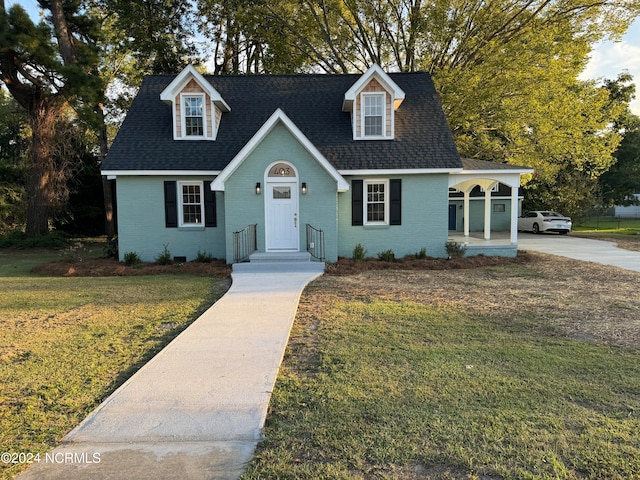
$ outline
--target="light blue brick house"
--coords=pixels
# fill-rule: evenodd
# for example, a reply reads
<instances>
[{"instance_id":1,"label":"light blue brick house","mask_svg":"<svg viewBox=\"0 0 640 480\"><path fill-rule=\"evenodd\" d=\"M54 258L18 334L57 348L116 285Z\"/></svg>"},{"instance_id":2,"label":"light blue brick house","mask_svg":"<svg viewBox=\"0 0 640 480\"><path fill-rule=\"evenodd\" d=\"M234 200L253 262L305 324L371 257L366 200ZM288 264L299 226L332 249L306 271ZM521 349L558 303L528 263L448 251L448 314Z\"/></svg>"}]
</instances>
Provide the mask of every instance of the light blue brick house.
<instances>
[{"instance_id":1,"label":"light blue brick house","mask_svg":"<svg viewBox=\"0 0 640 480\"><path fill-rule=\"evenodd\" d=\"M145 261L152 261L166 246L174 257L192 261L200 251L232 263L242 261L255 251L267 254L309 252L313 258L333 262L340 256L351 256L355 246L361 244L370 255L391 249L399 257L426 249L428 256L445 257L445 244L452 239L470 244L472 254L516 255L517 243L518 190L521 176L532 171L509 165L460 158L429 74L425 73L386 73L376 65L361 75L293 75L203 76L190 66L175 76L159 75L146 77L102 167L102 173L116 184L119 255L134 251ZM491 232L505 231L500 240L491 240Z\"/></svg>"}]
</instances>

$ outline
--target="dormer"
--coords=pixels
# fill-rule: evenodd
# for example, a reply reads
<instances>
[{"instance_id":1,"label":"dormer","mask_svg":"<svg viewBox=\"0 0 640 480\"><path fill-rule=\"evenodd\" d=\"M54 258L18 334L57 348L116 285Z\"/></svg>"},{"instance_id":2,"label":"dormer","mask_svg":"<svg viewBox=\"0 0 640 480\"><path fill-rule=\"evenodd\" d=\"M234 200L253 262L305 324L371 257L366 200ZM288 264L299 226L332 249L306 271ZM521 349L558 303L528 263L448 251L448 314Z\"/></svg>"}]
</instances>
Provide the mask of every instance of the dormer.
<instances>
[{"instance_id":1,"label":"dormer","mask_svg":"<svg viewBox=\"0 0 640 480\"><path fill-rule=\"evenodd\" d=\"M351 120L354 140L393 140L395 135L395 114L405 97L405 93L379 66L374 64L368 71L363 74L345 94L342 110L351 113Z\"/></svg>"},{"instance_id":2,"label":"dormer","mask_svg":"<svg viewBox=\"0 0 640 480\"><path fill-rule=\"evenodd\" d=\"M231 110L227 104L216 90L193 66L189 65L160 93L160 99L172 107L173 127L173 140L215 140L223 113Z\"/></svg>"}]
</instances>

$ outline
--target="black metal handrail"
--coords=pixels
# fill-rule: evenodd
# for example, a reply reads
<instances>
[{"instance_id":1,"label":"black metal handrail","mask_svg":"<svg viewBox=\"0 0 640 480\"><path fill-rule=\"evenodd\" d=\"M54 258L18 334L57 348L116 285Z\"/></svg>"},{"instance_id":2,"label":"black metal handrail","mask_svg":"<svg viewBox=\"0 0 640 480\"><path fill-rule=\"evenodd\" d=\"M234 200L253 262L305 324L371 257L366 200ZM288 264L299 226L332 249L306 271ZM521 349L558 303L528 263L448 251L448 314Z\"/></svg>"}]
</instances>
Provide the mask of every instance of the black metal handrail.
<instances>
[{"instance_id":1,"label":"black metal handrail","mask_svg":"<svg viewBox=\"0 0 640 480\"><path fill-rule=\"evenodd\" d=\"M325 260L324 234L323 230L316 228L307 223L306 228L306 232L307 252L313 257L318 260L323 261Z\"/></svg>"},{"instance_id":2,"label":"black metal handrail","mask_svg":"<svg viewBox=\"0 0 640 480\"><path fill-rule=\"evenodd\" d=\"M239 231L233 232L234 263L239 263L247 260L251 254L257 250L257 224L252 224Z\"/></svg>"}]
</instances>

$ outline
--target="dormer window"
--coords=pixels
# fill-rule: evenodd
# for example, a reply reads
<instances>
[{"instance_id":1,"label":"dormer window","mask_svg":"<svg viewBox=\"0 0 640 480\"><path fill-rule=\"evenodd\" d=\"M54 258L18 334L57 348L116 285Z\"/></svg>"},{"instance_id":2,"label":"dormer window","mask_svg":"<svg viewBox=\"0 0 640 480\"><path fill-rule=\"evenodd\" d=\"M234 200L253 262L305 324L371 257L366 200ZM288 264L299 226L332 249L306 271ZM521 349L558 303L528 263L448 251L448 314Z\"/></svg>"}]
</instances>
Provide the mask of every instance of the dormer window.
<instances>
[{"instance_id":1,"label":"dormer window","mask_svg":"<svg viewBox=\"0 0 640 480\"><path fill-rule=\"evenodd\" d=\"M368 137L380 137L384 136L385 114L385 93L363 93L362 96L363 109L362 107L363 117L362 122L363 132L363 136Z\"/></svg>"},{"instance_id":2,"label":"dormer window","mask_svg":"<svg viewBox=\"0 0 640 480\"><path fill-rule=\"evenodd\" d=\"M160 99L171 106L173 119L173 140L204 140L215 141L223 114L231 110L229 106L222 98L219 93L208 80L195 70L193 66L189 65L161 92Z\"/></svg>"},{"instance_id":3,"label":"dormer window","mask_svg":"<svg viewBox=\"0 0 640 480\"><path fill-rule=\"evenodd\" d=\"M358 79L345 94L342 106L342 110L351 114L352 131L354 140L393 140L396 134L395 129L395 115L405 97L404 91L378 65L374 65Z\"/></svg>"},{"instance_id":4,"label":"dormer window","mask_svg":"<svg viewBox=\"0 0 640 480\"><path fill-rule=\"evenodd\" d=\"M186 96L183 96L184 116L183 115L185 136L190 137L203 137L205 130L204 99L203 95L190 95Z\"/></svg>"}]
</instances>

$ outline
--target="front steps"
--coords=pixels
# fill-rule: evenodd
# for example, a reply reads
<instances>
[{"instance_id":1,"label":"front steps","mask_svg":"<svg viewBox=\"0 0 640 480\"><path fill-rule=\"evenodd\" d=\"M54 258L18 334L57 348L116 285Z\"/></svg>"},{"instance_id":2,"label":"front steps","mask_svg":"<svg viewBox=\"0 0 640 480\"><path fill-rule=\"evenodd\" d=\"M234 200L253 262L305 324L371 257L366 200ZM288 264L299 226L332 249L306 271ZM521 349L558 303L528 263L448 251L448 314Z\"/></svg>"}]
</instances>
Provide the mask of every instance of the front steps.
<instances>
[{"instance_id":1,"label":"front steps","mask_svg":"<svg viewBox=\"0 0 640 480\"><path fill-rule=\"evenodd\" d=\"M307 252L255 252L249 258L249 262L233 264L233 273L266 273L289 272L314 272L323 273L325 264L318 261L311 261L311 255Z\"/></svg>"}]
</instances>

